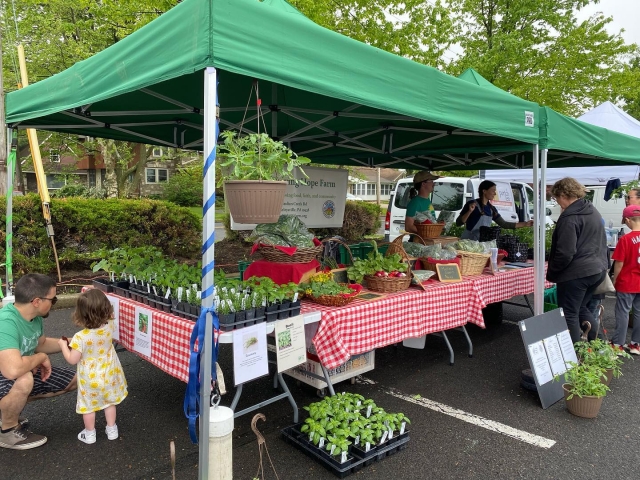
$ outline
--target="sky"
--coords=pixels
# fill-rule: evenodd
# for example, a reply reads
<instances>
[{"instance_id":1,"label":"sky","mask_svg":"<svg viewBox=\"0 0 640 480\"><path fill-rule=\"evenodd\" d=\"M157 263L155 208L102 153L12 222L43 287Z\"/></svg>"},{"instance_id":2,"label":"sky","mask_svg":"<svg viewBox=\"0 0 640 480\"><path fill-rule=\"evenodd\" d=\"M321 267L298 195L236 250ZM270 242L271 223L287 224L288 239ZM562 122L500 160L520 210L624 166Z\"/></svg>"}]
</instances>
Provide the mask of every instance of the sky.
<instances>
[{"instance_id":1,"label":"sky","mask_svg":"<svg viewBox=\"0 0 640 480\"><path fill-rule=\"evenodd\" d=\"M640 0L602 0L597 4L591 4L580 11L576 13L579 20L585 20L597 12L601 12L607 17L613 17L613 21L608 26L609 33L619 33L622 29L626 30L621 34L628 44L635 43L640 45L640 30L637 25L640 20Z\"/></svg>"}]
</instances>

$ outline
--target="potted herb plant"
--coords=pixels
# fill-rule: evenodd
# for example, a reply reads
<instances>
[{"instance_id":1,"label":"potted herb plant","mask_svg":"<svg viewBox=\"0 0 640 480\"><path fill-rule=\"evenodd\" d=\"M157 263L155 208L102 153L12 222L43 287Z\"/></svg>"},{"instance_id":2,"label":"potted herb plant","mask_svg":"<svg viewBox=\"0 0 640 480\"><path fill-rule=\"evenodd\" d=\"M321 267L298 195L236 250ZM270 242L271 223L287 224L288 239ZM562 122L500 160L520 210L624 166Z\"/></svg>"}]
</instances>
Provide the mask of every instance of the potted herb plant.
<instances>
[{"instance_id":1,"label":"potted herb plant","mask_svg":"<svg viewBox=\"0 0 640 480\"><path fill-rule=\"evenodd\" d=\"M570 362L571 368L564 374L565 382L563 385L564 395L567 407L570 413L574 415L586 418L595 418L600 410L604 396L610 389L602 380L606 378L604 369L599 366L587 363L577 364Z\"/></svg>"},{"instance_id":2,"label":"potted herb plant","mask_svg":"<svg viewBox=\"0 0 640 480\"><path fill-rule=\"evenodd\" d=\"M223 186L225 199L235 222L243 223L275 223L280 215L288 180L295 180L294 170L297 166L303 174L302 166L310 163L310 159L297 155L281 142L271 139L266 133L242 135L230 130L221 133L222 142L218 146L218 159L222 174L218 182L218 186Z\"/></svg>"}]
</instances>

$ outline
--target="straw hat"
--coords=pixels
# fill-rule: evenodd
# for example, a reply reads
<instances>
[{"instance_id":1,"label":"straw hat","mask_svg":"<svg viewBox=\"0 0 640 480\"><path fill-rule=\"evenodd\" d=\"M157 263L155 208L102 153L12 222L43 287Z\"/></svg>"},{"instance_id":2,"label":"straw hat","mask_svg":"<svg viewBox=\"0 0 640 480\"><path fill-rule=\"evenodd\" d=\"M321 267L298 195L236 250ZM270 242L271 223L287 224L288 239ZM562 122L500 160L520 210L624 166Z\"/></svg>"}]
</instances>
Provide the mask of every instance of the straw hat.
<instances>
[{"instance_id":1,"label":"straw hat","mask_svg":"<svg viewBox=\"0 0 640 480\"><path fill-rule=\"evenodd\" d=\"M420 183L429 180L435 180L442 177L433 174L430 172L425 170L416 174L413 179L413 183Z\"/></svg>"}]
</instances>

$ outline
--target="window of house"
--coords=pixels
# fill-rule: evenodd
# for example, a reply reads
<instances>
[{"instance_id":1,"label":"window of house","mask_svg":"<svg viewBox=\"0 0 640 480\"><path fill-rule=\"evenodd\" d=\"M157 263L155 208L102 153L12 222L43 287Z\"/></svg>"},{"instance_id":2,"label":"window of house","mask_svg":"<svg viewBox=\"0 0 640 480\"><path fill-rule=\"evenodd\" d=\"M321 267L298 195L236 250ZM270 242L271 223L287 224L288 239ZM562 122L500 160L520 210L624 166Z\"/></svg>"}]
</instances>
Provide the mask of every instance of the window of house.
<instances>
[{"instance_id":1,"label":"window of house","mask_svg":"<svg viewBox=\"0 0 640 480\"><path fill-rule=\"evenodd\" d=\"M96 183L96 171L94 170L89 170L88 173L88 179L89 187L91 188L95 188L97 184Z\"/></svg>"},{"instance_id":2,"label":"window of house","mask_svg":"<svg viewBox=\"0 0 640 480\"><path fill-rule=\"evenodd\" d=\"M161 148L153 148L152 153L152 157L157 158L159 158L163 156L163 149Z\"/></svg>"},{"instance_id":3,"label":"window of house","mask_svg":"<svg viewBox=\"0 0 640 480\"><path fill-rule=\"evenodd\" d=\"M53 174L46 174L47 189L58 189L63 187L66 185L66 181L65 176L61 175Z\"/></svg>"},{"instance_id":4,"label":"window of house","mask_svg":"<svg viewBox=\"0 0 640 480\"><path fill-rule=\"evenodd\" d=\"M373 196L371 195L376 195L376 184L373 184L369 183L371 184L367 184L367 195Z\"/></svg>"},{"instance_id":5,"label":"window of house","mask_svg":"<svg viewBox=\"0 0 640 480\"><path fill-rule=\"evenodd\" d=\"M362 183L358 184L353 185L354 189L353 194L357 196L362 196L366 195L366 184Z\"/></svg>"},{"instance_id":6,"label":"window of house","mask_svg":"<svg viewBox=\"0 0 640 480\"><path fill-rule=\"evenodd\" d=\"M146 168L146 184L162 183L167 182L168 178L168 170L160 168Z\"/></svg>"},{"instance_id":7,"label":"window of house","mask_svg":"<svg viewBox=\"0 0 640 480\"><path fill-rule=\"evenodd\" d=\"M49 153L49 156L50 162L55 163L60 163L60 155L58 150L52 149L51 149Z\"/></svg>"},{"instance_id":8,"label":"window of house","mask_svg":"<svg viewBox=\"0 0 640 480\"><path fill-rule=\"evenodd\" d=\"M381 195L386 196L390 195L391 192L393 188L393 184L381 184Z\"/></svg>"}]
</instances>

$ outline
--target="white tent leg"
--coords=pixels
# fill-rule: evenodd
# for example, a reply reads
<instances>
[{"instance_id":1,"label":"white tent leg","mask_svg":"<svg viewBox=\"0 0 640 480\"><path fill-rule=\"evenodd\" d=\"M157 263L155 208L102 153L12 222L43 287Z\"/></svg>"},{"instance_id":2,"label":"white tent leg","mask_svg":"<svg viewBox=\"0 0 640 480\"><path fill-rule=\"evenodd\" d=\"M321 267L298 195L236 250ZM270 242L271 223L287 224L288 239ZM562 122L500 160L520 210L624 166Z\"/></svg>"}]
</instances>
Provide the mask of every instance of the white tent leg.
<instances>
[{"instance_id":1,"label":"white tent leg","mask_svg":"<svg viewBox=\"0 0 640 480\"><path fill-rule=\"evenodd\" d=\"M534 144L532 153L533 161L532 160L534 196L534 316L543 313L544 262L544 257L540 258L540 244L544 242L544 238L540 234L540 226L544 221L544 214L545 210L544 206L545 190L545 186L541 182L539 166L539 146Z\"/></svg>"},{"instance_id":2,"label":"white tent leg","mask_svg":"<svg viewBox=\"0 0 640 480\"><path fill-rule=\"evenodd\" d=\"M540 183L541 187L540 194L540 211L539 222L537 226L539 233L540 242L537 246L538 269L537 276L537 282L536 299L539 298L539 310L535 311L536 315L544 313L544 289L545 271L544 267L545 263L546 218L546 191L547 161L548 149L543 149L540 153Z\"/></svg>"},{"instance_id":3,"label":"white tent leg","mask_svg":"<svg viewBox=\"0 0 640 480\"><path fill-rule=\"evenodd\" d=\"M200 417L199 434L199 461L198 478L202 480L208 478L209 466L209 436L211 380L211 366L213 337L212 322L206 321L204 346L202 346L201 367ZM214 150L217 142L216 131L217 93L217 70L209 66L204 73L204 161L206 161ZM211 198L215 197L215 166L213 165L205 171L203 182L203 205ZM215 206L213 205L204 213L203 224L203 246L215 233ZM202 261L203 271L205 267L214 263L214 243L210 242L210 247L203 251ZM213 284L213 267L202 277L202 292L206 292ZM213 306L213 294L202 298L202 307L209 307ZM208 313L207 320L211 317Z\"/></svg>"}]
</instances>

